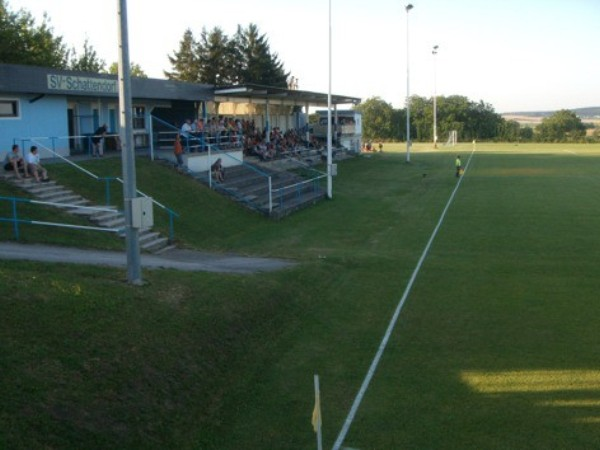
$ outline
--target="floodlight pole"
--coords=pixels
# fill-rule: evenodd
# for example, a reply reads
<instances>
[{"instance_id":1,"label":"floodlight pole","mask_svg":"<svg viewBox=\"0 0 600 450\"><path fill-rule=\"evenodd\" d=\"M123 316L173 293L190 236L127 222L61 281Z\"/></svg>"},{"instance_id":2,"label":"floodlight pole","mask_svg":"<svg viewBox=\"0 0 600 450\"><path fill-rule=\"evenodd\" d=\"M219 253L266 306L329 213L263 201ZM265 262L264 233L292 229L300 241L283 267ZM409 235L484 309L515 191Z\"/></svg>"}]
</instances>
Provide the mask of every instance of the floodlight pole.
<instances>
[{"instance_id":1,"label":"floodlight pole","mask_svg":"<svg viewBox=\"0 0 600 450\"><path fill-rule=\"evenodd\" d=\"M405 6L406 14L406 26L407 36L406 41L407 47L406 51L407 63L407 76L406 74L407 82L406 109L407 109L406 128L406 162L410 164L410 149L411 145L410 130L410 91L409 50L409 12L413 7L412 3Z\"/></svg>"},{"instance_id":2,"label":"floodlight pole","mask_svg":"<svg viewBox=\"0 0 600 450\"><path fill-rule=\"evenodd\" d=\"M434 84L433 107L433 140L434 148L437 149L437 104L436 71L436 54L437 56L439 45L434 45L432 52L433 56L434 72Z\"/></svg>"},{"instance_id":3,"label":"floodlight pole","mask_svg":"<svg viewBox=\"0 0 600 450\"><path fill-rule=\"evenodd\" d=\"M132 201L137 195L134 147L132 125L132 110L131 87L128 35L128 25L126 0L118 0L119 30L119 52L118 75L120 119L120 134L122 146L122 165L123 187L125 219L126 223L125 228L127 259L127 274L128 282L132 284L142 284L140 249L138 229L133 227L132 220Z\"/></svg>"},{"instance_id":4,"label":"floodlight pole","mask_svg":"<svg viewBox=\"0 0 600 450\"><path fill-rule=\"evenodd\" d=\"M328 100L327 118L328 122L327 135L327 197L332 200L332 125L331 123L332 119L331 114L332 102L331 98L332 84L332 46L331 5L331 0L329 0L329 63Z\"/></svg>"}]
</instances>

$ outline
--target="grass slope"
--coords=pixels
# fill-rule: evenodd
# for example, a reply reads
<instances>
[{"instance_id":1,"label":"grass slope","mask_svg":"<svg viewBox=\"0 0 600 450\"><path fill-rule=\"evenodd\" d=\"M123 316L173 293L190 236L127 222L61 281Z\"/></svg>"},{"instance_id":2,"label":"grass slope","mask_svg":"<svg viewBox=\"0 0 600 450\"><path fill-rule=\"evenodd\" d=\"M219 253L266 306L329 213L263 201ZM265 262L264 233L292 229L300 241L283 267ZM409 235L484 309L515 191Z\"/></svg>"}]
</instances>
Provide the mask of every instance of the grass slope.
<instances>
[{"instance_id":1,"label":"grass slope","mask_svg":"<svg viewBox=\"0 0 600 450\"><path fill-rule=\"evenodd\" d=\"M253 276L145 271L143 288L126 285L122 269L0 261L0 386L4 399L0 408L0 448L103 448L282 449L315 448L311 424L313 372L321 376L325 446L331 446L356 394L393 311L455 184L452 165L457 150L466 162L471 146L436 152L415 150L412 163L406 166L402 153L389 152L342 162L334 186L334 198L275 223L246 210L167 169L138 160L138 187L182 215L175 225L179 245L216 251L291 257L303 263L291 270ZM345 442L350 447L365 449L414 448L592 448L600 439L595 422L600 415L596 294L599 239L594 234L600 223L595 201L599 146L480 146L415 285L375 377ZM55 177L101 198L104 190L58 166L52 168ZM118 174L118 163L107 160L86 163L100 175ZM70 237L91 246L93 240L78 234ZM166 227L166 218L154 213L159 226Z\"/></svg>"}]
</instances>

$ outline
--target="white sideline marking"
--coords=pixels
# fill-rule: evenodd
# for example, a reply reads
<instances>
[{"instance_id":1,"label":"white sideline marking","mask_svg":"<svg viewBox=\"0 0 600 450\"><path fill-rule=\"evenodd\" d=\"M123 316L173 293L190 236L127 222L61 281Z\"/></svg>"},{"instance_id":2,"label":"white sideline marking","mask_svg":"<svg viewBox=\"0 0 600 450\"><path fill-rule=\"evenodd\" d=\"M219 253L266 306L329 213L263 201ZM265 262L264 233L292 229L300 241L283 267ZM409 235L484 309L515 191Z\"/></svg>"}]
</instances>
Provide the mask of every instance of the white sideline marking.
<instances>
[{"instance_id":1,"label":"white sideline marking","mask_svg":"<svg viewBox=\"0 0 600 450\"><path fill-rule=\"evenodd\" d=\"M348 414L332 449L339 450L348 432L365 393L368 388L375 371L378 365L406 300L411 290L416 278L447 213L452 202L472 159L475 149L473 149L465 166L464 173L459 179L452 193L428 242L410 278L407 286L402 296L390 321L384 336L380 344L377 352L370 366L366 376Z\"/></svg>"}]
</instances>

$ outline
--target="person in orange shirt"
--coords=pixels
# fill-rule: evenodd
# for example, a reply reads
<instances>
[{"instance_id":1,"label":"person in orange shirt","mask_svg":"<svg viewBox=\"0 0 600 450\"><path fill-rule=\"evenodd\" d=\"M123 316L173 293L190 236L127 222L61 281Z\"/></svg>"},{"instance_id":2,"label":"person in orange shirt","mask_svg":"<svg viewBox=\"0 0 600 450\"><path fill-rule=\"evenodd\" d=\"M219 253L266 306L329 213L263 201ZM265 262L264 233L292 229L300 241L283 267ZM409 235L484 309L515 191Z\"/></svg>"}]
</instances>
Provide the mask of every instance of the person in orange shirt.
<instances>
[{"instance_id":1,"label":"person in orange shirt","mask_svg":"<svg viewBox=\"0 0 600 450\"><path fill-rule=\"evenodd\" d=\"M184 152L183 149L180 138L180 134L178 132L177 134L174 143L174 147L173 151L176 158L177 164L177 168L182 168L184 165L183 156L182 156Z\"/></svg>"}]
</instances>

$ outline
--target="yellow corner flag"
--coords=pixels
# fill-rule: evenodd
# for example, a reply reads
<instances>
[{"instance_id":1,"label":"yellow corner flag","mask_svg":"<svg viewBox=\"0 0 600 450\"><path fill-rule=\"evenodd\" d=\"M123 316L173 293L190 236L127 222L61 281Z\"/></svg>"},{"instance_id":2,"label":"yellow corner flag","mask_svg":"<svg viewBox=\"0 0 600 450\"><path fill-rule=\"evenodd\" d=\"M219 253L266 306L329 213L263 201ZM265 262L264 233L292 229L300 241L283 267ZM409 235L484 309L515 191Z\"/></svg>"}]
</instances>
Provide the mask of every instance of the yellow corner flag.
<instances>
[{"instance_id":1,"label":"yellow corner flag","mask_svg":"<svg viewBox=\"0 0 600 450\"><path fill-rule=\"evenodd\" d=\"M320 397L320 394L317 390L315 393L315 404L312 415L312 422L313 428L316 434L319 431L322 423L321 420Z\"/></svg>"}]
</instances>

